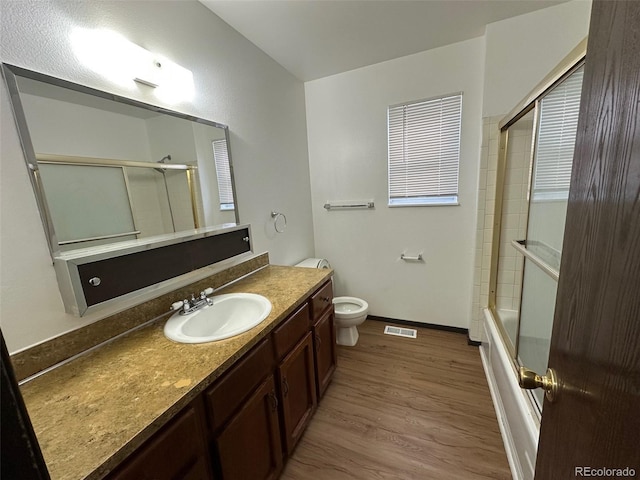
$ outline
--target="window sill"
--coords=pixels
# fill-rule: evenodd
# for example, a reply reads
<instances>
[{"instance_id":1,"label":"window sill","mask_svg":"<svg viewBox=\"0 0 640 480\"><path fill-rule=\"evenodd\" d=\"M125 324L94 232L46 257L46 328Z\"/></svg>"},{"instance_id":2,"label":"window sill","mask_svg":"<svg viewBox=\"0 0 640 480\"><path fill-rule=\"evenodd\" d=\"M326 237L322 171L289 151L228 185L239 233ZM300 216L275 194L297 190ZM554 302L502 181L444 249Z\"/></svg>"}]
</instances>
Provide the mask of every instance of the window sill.
<instances>
[{"instance_id":1,"label":"window sill","mask_svg":"<svg viewBox=\"0 0 640 480\"><path fill-rule=\"evenodd\" d=\"M427 207L450 206L460 206L457 196L450 196L452 197L438 198L427 198L421 199L417 198L413 199L399 199L389 200L388 206L392 208L401 207Z\"/></svg>"}]
</instances>

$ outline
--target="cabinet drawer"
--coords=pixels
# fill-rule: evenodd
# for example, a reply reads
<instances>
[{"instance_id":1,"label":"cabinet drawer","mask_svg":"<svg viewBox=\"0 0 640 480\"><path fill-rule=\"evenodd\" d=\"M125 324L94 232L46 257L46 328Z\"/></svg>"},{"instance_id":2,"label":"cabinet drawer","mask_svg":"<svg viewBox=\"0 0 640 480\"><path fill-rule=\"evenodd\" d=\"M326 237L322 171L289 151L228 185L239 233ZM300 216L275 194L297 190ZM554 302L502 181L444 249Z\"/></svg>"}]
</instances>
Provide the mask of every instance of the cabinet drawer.
<instances>
[{"instance_id":1,"label":"cabinet drawer","mask_svg":"<svg viewBox=\"0 0 640 480\"><path fill-rule=\"evenodd\" d=\"M273 348L271 340L268 338L248 352L227 374L205 393L206 401L211 427L214 431L221 427L231 415L273 369Z\"/></svg>"},{"instance_id":2,"label":"cabinet drawer","mask_svg":"<svg viewBox=\"0 0 640 480\"><path fill-rule=\"evenodd\" d=\"M305 303L294 313L278 327L275 330L273 336L276 356L279 360L286 355L310 329L309 305Z\"/></svg>"},{"instance_id":3,"label":"cabinet drawer","mask_svg":"<svg viewBox=\"0 0 640 480\"><path fill-rule=\"evenodd\" d=\"M330 307L332 307L333 294L332 285L332 281L329 281L322 287L311 297L312 313L312 318L314 322L319 319L322 314Z\"/></svg>"}]
</instances>

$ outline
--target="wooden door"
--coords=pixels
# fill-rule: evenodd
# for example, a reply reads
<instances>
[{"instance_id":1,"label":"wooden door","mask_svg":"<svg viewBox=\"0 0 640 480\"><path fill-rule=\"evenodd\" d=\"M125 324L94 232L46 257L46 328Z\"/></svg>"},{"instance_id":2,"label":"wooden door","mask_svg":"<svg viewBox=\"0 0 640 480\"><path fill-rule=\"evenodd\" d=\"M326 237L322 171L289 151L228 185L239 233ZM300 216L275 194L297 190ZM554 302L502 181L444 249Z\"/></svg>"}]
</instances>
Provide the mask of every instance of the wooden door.
<instances>
[{"instance_id":1,"label":"wooden door","mask_svg":"<svg viewBox=\"0 0 640 480\"><path fill-rule=\"evenodd\" d=\"M313 345L310 331L283 360L278 370L279 374L286 451L290 455L309 422L317 404L313 354Z\"/></svg>"},{"instance_id":2,"label":"wooden door","mask_svg":"<svg viewBox=\"0 0 640 480\"><path fill-rule=\"evenodd\" d=\"M51 480L43 456L20 391L2 332L0 331L1 362L0 367L0 399L1 437L0 478L18 478L34 480Z\"/></svg>"},{"instance_id":3,"label":"wooden door","mask_svg":"<svg viewBox=\"0 0 640 480\"><path fill-rule=\"evenodd\" d=\"M220 434L216 440L221 472L224 480L273 480L279 477L283 464L280 432L279 428L278 403L275 390L275 384L272 374L265 381L247 401L225 429Z\"/></svg>"},{"instance_id":4,"label":"wooden door","mask_svg":"<svg viewBox=\"0 0 640 480\"><path fill-rule=\"evenodd\" d=\"M318 399L321 398L329 384L335 370L337 362L337 355L335 334L334 317L333 308L325 313L321 319L317 321L313 328L317 389Z\"/></svg>"},{"instance_id":5,"label":"wooden door","mask_svg":"<svg viewBox=\"0 0 640 480\"><path fill-rule=\"evenodd\" d=\"M640 283L640 1L595 1L593 5L579 122L568 208L549 364L557 373L560 385L558 398L552 403L545 399L536 467L536 480L580 478L590 469L602 474L597 478L623 478L616 470L598 472L597 469L635 469L635 475L640 475Z\"/></svg>"}]
</instances>

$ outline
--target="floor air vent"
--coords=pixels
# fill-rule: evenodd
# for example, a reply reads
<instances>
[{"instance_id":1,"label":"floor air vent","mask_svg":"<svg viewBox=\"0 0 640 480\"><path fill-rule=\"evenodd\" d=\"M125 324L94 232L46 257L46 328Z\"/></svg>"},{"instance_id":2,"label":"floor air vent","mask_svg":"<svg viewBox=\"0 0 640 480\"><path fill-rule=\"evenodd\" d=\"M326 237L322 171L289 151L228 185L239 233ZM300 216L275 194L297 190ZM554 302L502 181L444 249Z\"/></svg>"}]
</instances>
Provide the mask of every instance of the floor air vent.
<instances>
[{"instance_id":1,"label":"floor air vent","mask_svg":"<svg viewBox=\"0 0 640 480\"><path fill-rule=\"evenodd\" d=\"M386 325L384 332L385 334L398 336L412 338L417 338L417 330L413 329L392 326Z\"/></svg>"}]
</instances>

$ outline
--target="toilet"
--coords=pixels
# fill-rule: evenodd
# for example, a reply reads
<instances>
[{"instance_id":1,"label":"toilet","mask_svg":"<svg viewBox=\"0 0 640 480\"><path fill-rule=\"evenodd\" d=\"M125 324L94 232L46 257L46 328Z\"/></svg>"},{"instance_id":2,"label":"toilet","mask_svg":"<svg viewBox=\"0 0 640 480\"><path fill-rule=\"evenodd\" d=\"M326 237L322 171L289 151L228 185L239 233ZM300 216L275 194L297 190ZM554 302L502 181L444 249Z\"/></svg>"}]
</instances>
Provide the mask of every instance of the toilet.
<instances>
[{"instance_id":1,"label":"toilet","mask_svg":"<svg viewBox=\"0 0 640 480\"><path fill-rule=\"evenodd\" d=\"M334 324L336 328L336 343L345 346L355 346L359 337L357 326L362 324L366 320L368 312L368 303L360 298L343 296L333 298L334 312ZM295 266L311 268L331 268L326 259L308 258L297 264Z\"/></svg>"},{"instance_id":2,"label":"toilet","mask_svg":"<svg viewBox=\"0 0 640 480\"><path fill-rule=\"evenodd\" d=\"M360 298L352 297L342 296L333 298L335 317L334 324L336 327L336 343L345 346L355 346L359 337L357 326L361 325L367 318L368 310L368 303Z\"/></svg>"}]
</instances>

